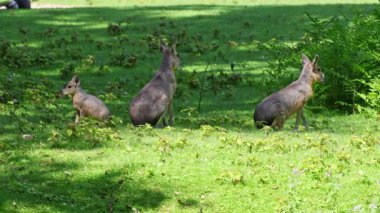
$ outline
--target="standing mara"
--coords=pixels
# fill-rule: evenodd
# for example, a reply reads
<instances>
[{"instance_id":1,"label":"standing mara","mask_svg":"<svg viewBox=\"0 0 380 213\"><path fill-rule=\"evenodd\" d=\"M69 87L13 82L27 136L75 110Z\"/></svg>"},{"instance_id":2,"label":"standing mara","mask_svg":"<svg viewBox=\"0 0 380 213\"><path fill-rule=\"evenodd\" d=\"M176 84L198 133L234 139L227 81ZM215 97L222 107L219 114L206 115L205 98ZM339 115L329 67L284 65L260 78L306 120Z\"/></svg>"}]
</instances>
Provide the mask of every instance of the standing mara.
<instances>
[{"instance_id":1,"label":"standing mara","mask_svg":"<svg viewBox=\"0 0 380 213\"><path fill-rule=\"evenodd\" d=\"M307 56L302 54L302 62L303 68L299 79L288 86L264 99L256 108L254 115L255 124L257 128L261 128L265 125L271 126L275 129L282 129L286 119L290 117L292 114L297 113L295 126L295 130L298 130L300 119L302 119L303 124L306 129L309 127L304 114L303 108L306 103L313 95L313 87L314 82L323 82L324 78L324 75L317 63L319 58L318 54L311 62Z\"/></svg>"},{"instance_id":2,"label":"standing mara","mask_svg":"<svg viewBox=\"0 0 380 213\"><path fill-rule=\"evenodd\" d=\"M173 125L174 114L173 113L173 97L177 87L174 71L180 64L180 61L174 45L171 48L161 42L160 48L163 56L160 68L157 73L149 83L144 86L131 103L129 113L131 120L134 125L141 125L148 124L155 126L162 118L163 125L166 126L167 122L165 118L166 113L169 112L169 125Z\"/></svg>"}]
</instances>

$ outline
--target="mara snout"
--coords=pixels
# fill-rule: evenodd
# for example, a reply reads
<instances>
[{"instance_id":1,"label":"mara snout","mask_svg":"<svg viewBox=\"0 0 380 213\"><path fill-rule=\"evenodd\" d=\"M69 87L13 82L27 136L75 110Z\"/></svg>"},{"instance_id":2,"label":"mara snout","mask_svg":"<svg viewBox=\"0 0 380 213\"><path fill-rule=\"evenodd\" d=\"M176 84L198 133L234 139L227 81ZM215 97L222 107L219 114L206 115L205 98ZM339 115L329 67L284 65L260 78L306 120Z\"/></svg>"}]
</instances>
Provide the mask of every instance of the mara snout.
<instances>
[{"instance_id":1,"label":"mara snout","mask_svg":"<svg viewBox=\"0 0 380 213\"><path fill-rule=\"evenodd\" d=\"M287 118L296 113L297 114L296 118L295 129L298 130L300 120L302 119L302 122L306 129L309 127L305 117L303 109L304 106L313 95L313 84L316 82L324 82L324 76L318 64L319 57L317 54L311 62L306 55L302 54L302 60L301 60L303 67L302 71L298 79L283 89L270 95L257 105L254 115L254 121L257 128L261 128L265 125L271 126L275 129L282 129Z\"/></svg>"}]
</instances>

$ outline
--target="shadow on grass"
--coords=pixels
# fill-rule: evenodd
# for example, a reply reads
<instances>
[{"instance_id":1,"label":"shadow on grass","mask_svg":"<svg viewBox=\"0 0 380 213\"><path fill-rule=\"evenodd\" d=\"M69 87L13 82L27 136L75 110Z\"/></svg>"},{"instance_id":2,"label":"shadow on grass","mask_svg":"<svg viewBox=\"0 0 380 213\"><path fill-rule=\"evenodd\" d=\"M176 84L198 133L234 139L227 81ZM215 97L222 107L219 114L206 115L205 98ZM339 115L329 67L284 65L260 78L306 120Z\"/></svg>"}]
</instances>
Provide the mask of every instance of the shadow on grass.
<instances>
[{"instance_id":1,"label":"shadow on grass","mask_svg":"<svg viewBox=\"0 0 380 213\"><path fill-rule=\"evenodd\" d=\"M42 211L77 212L132 212L132 208L143 210L154 209L158 207L164 200L168 198L164 193L159 190L160 184L158 183L153 187L136 178L133 168L124 168L117 170L107 170L100 174L88 174L82 172L83 166L70 161L58 162L58 158L46 154L37 158L18 155L16 157L14 153L6 152L0 159L6 166L1 167L0 181L2 185L0 189L0 210L8 212L31 208Z\"/></svg>"}]
</instances>

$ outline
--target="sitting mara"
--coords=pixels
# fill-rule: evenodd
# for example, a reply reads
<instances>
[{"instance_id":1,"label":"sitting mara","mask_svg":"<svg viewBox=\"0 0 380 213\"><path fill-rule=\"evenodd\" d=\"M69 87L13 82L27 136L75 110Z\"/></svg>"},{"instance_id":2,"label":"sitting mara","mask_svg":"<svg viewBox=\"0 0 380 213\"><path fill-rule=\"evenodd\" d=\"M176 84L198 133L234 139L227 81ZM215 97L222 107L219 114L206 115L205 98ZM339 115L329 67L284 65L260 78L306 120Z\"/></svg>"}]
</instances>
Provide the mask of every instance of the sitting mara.
<instances>
[{"instance_id":1,"label":"sitting mara","mask_svg":"<svg viewBox=\"0 0 380 213\"><path fill-rule=\"evenodd\" d=\"M265 125L271 126L277 130L282 129L287 118L289 118L292 114L297 113L295 126L295 130L298 130L299 123L301 118L306 129L308 129L308 124L304 115L303 108L306 103L313 95L313 87L314 82L323 82L324 78L324 75L317 63L319 58L318 56L315 56L314 60L310 61L308 57L302 54L302 62L303 68L299 79L288 86L264 99L256 108L254 115L255 124L257 128L261 128Z\"/></svg>"},{"instance_id":2,"label":"sitting mara","mask_svg":"<svg viewBox=\"0 0 380 213\"><path fill-rule=\"evenodd\" d=\"M100 120L106 120L110 117L110 112L106 105L100 99L95 96L86 93L80 86L79 77L75 75L61 91L61 95L68 95L72 96L73 105L77 112L76 116L75 123L79 122L80 117L85 117L90 116Z\"/></svg>"}]
</instances>

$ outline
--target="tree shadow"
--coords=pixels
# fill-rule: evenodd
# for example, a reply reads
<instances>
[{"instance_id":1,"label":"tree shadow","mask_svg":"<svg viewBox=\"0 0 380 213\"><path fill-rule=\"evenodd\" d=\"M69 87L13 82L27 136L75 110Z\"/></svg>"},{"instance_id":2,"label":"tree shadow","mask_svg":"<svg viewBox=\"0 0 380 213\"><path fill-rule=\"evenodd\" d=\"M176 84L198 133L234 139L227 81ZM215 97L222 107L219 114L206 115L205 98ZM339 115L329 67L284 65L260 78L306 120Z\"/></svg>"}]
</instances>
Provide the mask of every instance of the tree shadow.
<instances>
[{"instance_id":1,"label":"tree shadow","mask_svg":"<svg viewBox=\"0 0 380 213\"><path fill-rule=\"evenodd\" d=\"M0 189L0 209L7 211L17 211L22 209L31 207L45 211L49 208L49 211L72 212L132 212L132 208L142 210L155 209L169 197L157 188L162 184L158 183L153 187L136 178L134 168L126 167L115 170L107 170L102 174L84 174L79 170L83 170L83 166L73 162L67 161L58 162L58 158L50 156L33 157L17 155L12 157L10 153L0 160L8 162L1 170L0 179L2 186ZM165 186L165 188L170 188L170 186Z\"/></svg>"}]
</instances>

